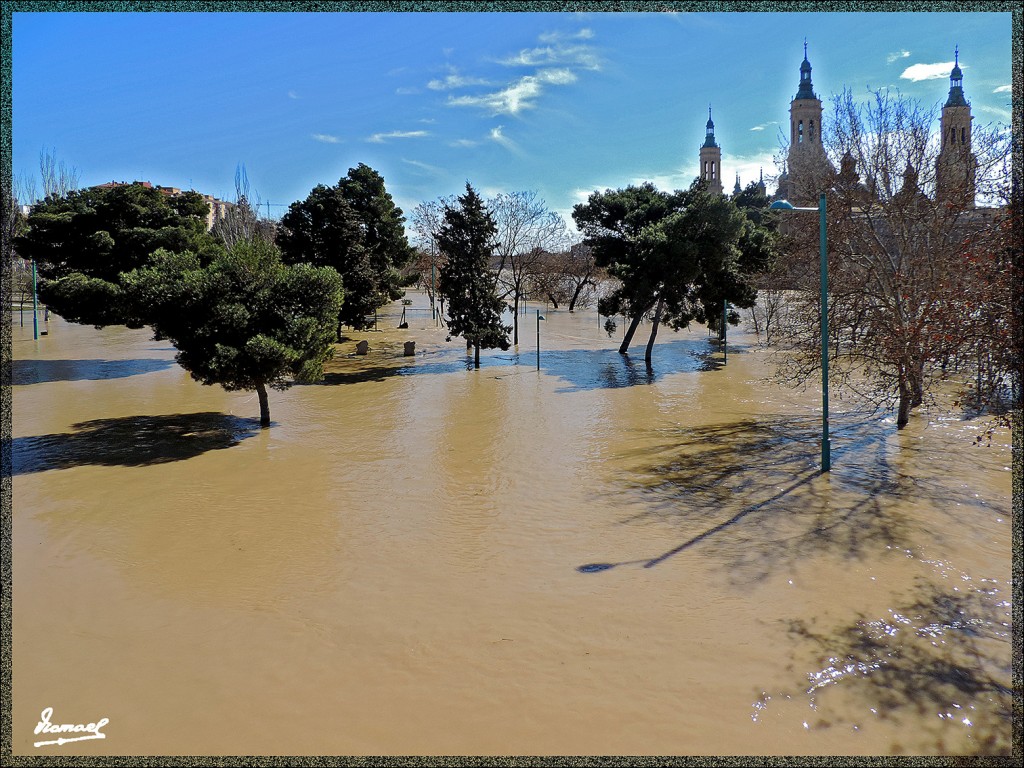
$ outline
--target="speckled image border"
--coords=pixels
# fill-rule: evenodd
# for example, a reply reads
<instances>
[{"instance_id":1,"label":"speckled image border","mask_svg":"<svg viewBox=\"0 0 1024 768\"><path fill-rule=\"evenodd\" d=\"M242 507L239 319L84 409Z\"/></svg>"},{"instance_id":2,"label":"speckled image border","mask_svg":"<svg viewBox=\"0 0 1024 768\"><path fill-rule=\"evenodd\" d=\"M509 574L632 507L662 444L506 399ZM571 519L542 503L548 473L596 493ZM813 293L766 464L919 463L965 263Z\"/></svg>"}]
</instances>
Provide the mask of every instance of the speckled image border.
<instances>
[{"instance_id":1,"label":"speckled image border","mask_svg":"<svg viewBox=\"0 0 1024 768\"><path fill-rule=\"evenodd\" d=\"M933 766L1014 766L1022 756L1021 727L1021 516L1023 495L1021 449L1024 427L1020 415L1014 420L1012 459L1013 606L1012 611L1013 723L1012 756L998 757L806 757L594 756L582 757L520 756L452 757L380 756L261 757L157 756L137 757L13 756L12 751L12 484L11 313L4 310L0 330L0 509L3 518L0 533L0 644L0 762L5 766L313 766L336 765L434 766L537 765L566 766L784 766L788 765ZM1022 25L1024 2L856 2L851 0L827 2L740 1L734 2L609 1L605 2L343 2L268 0L256 2L161 0L155 2L102 0L98 1L0 0L0 69L2 112L0 172L6 194L12 182L12 14L17 12L146 11L209 12L339 12L346 11L405 12L455 11L466 12L530 11L545 12L633 12L680 11L703 12L872 12L1012 12L1014 193L1018 205L1024 195L1021 152L1022 142ZM12 284L8 246L5 241L0 297L9 307ZM1024 301L1020 285L1016 297L1018 312ZM1019 268L1022 256L1020 247L1014 254ZM1024 243L1024 233L1016 231L1017 243Z\"/></svg>"}]
</instances>

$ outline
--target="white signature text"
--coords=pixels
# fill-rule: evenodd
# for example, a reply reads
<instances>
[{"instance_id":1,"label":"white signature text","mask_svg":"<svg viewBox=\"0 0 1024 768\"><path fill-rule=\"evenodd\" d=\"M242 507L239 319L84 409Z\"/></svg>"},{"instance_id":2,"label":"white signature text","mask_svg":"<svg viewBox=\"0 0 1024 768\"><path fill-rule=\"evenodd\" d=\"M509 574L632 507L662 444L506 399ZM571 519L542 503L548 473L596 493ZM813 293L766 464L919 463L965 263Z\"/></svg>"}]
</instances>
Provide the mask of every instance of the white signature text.
<instances>
[{"instance_id":1,"label":"white signature text","mask_svg":"<svg viewBox=\"0 0 1024 768\"><path fill-rule=\"evenodd\" d=\"M34 734L81 733L88 735L68 737L59 737L53 740L38 741L34 743L35 748L47 745L61 745L70 742L92 739L106 739L105 734L100 730L109 723L109 719L105 717L94 723L82 724L64 724L52 723L53 707L47 707L41 711L40 720L35 729Z\"/></svg>"}]
</instances>

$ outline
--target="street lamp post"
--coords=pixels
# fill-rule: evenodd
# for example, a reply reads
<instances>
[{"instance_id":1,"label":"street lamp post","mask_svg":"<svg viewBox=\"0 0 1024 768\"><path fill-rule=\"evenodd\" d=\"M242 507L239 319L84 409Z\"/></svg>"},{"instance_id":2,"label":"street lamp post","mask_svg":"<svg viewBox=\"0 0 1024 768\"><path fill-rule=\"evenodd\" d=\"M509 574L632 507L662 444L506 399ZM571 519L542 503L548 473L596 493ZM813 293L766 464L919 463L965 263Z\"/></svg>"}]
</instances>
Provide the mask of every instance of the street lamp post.
<instances>
[{"instance_id":1,"label":"street lamp post","mask_svg":"<svg viewBox=\"0 0 1024 768\"><path fill-rule=\"evenodd\" d=\"M536 357L536 365L538 372L540 369L540 322L546 319L540 313L540 309L536 310L537 318L537 334Z\"/></svg>"},{"instance_id":2,"label":"street lamp post","mask_svg":"<svg viewBox=\"0 0 1024 768\"><path fill-rule=\"evenodd\" d=\"M36 261L32 260L32 276L33 298L33 336L34 340L38 340L39 336L38 319L37 279Z\"/></svg>"},{"instance_id":3,"label":"street lamp post","mask_svg":"<svg viewBox=\"0 0 1024 768\"><path fill-rule=\"evenodd\" d=\"M831 467L830 452L828 379L828 313L827 290L828 273L827 268L827 240L826 197L823 192L819 198L818 208L796 207L786 200L779 200L772 203L769 208L779 210L819 212L820 250L821 348L822 387L822 405L823 411L822 422L821 461L822 472L829 472Z\"/></svg>"}]
</instances>

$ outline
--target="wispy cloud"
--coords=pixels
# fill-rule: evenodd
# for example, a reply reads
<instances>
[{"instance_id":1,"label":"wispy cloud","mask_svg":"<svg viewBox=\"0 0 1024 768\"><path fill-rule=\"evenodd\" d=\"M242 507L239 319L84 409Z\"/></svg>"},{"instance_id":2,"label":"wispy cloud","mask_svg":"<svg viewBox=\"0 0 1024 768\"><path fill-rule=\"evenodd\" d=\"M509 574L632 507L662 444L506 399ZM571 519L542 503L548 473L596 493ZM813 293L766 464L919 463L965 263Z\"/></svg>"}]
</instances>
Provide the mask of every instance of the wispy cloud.
<instances>
[{"instance_id":1,"label":"wispy cloud","mask_svg":"<svg viewBox=\"0 0 1024 768\"><path fill-rule=\"evenodd\" d=\"M480 142L478 141L467 139L459 139L449 143L449 146L462 148L479 146Z\"/></svg>"},{"instance_id":2,"label":"wispy cloud","mask_svg":"<svg viewBox=\"0 0 1024 768\"><path fill-rule=\"evenodd\" d=\"M290 89L287 93L288 98L291 99L296 100L300 99L300 98L299 94L295 91Z\"/></svg>"},{"instance_id":3,"label":"wispy cloud","mask_svg":"<svg viewBox=\"0 0 1024 768\"><path fill-rule=\"evenodd\" d=\"M992 93L1008 93L1012 91L1012 85L1003 85L994 89Z\"/></svg>"},{"instance_id":4,"label":"wispy cloud","mask_svg":"<svg viewBox=\"0 0 1024 768\"><path fill-rule=\"evenodd\" d=\"M441 175L445 174L444 169L420 161L405 159L403 157L402 162L427 172L434 175Z\"/></svg>"},{"instance_id":5,"label":"wispy cloud","mask_svg":"<svg viewBox=\"0 0 1024 768\"><path fill-rule=\"evenodd\" d=\"M982 111L995 115L1002 120L1008 122L1011 120L1012 116L1010 111L1004 108L982 105L984 106L977 107Z\"/></svg>"},{"instance_id":6,"label":"wispy cloud","mask_svg":"<svg viewBox=\"0 0 1024 768\"><path fill-rule=\"evenodd\" d=\"M917 82L926 80L948 78L954 66L955 62L941 62L930 64L914 64L904 70L900 77L906 79Z\"/></svg>"},{"instance_id":7,"label":"wispy cloud","mask_svg":"<svg viewBox=\"0 0 1024 768\"><path fill-rule=\"evenodd\" d=\"M558 32L543 33L539 37L540 42L545 43L556 43L565 40L584 40L593 38L594 34L592 30L588 28L584 28L577 32L569 34Z\"/></svg>"},{"instance_id":8,"label":"wispy cloud","mask_svg":"<svg viewBox=\"0 0 1024 768\"><path fill-rule=\"evenodd\" d=\"M558 64L576 66L591 70L601 70L601 61L599 57L590 46L582 45L563 46L558 44L528 49L523 49L518 54L499 61L502 65L511 66L549 66Z\"/></svg>"},{"instance_id":9,"label":"wispy cloud","mask_svg":"<svg viewBox=\"0 0 1024 768\"><path fill-rule=\"evenodd\" d=\"M504 127L500 125L491 130L489 136L490 139L512 152L521 155L522 151L516 143L503 134Z\"/></svg>"},{"instance_id":10,"label":"wispy cloud","mask_svg":"<svg viewBox=\"0 0 1024 768\"><path fill-rule=\"evenodd\" d=\"M504 114L516 115L523 110L534 108L536 100L543 92L545 85L565 85L577 81L577 76L569 69L546 69L538 71L535 75L524 76L501 90L476 96L449 97L448 104L452 106L466 106L483 108L495 115Z\"/></svg>"},{"instance_id":11,"label":"wispy cloud","mask_svg":"<svg viewBox=\"0 0 1024 768\"><path fill-rule=\"evenodd\" d=\"M416 94L420 92L418 88L412 87L399 87L394 91L398 95L411 95Z\"/></svg>"},{"instance_id":12,"label":"wispy cloud","mask_svg":"<svg viewBox=\"0 0 1024 768\"><path fill-rule=\"evenodd\" d=\"M342 143L343 139L339 137L327 134L317 133L311 135L315 141L331 144L335 144Z\"/></svg>"},{"instance_id":13,"label":"wispy cloud","mask_svg":"<svg viewBox=\"0 0 1024 768\"><path fill-rule=\"evenodd\" d=\"M902 50L888 54L886 58L887 64L891 64L903 58L907 58L910 56L910 52L906 50Z\"/></svg>"},{"instance_id":14,"label":"wispy cloud","mask_svg":"<svg viewBox=\"0 0 1024 768\"><path fill-rule=\"evenodd\" d=\"M749 131L763 131L768 127L773 125L777 125L780 123L777 121L769 121L750 128Z\"/></svg>"},{"instance_id":15,"label":"wispy cloud","mask_svg":"<svg viewBox=\"0 0 1024 768\"><path fill-rule=\"evenodd\" d=\"M419 130L415 131L394 131L387 133L378 133L374 134L367 139L368 142L377 143L384 143L390 139L415 138L425 137L430 134L426 131Z\"/></svg>"},{"instance_id":16,"label":"wispy cloud","mask_svg":"<svg viewBox=\"0 0 1024 768\"><path fill-rule=\"evenodd\" d=\"M490 85L491 83L485 79L469 77L455 73L451 73L443 79L435 79L428 82L427 87L432 90L449 90L466 87L482 85Z\"/></svg>"}]
</instances>

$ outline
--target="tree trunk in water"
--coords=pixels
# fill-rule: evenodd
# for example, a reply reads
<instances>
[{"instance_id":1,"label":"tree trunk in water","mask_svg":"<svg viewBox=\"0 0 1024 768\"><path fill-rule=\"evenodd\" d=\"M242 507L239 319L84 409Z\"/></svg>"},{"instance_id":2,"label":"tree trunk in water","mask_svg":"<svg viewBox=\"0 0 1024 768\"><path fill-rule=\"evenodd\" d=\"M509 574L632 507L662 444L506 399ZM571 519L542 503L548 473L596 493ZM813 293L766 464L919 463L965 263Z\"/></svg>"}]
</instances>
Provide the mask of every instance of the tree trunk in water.
<instances>
[{"instance_id":1,"label":"tree trunk in water","mask_svg":"<svg viewBox=\"0 0 1024 768\"><path fill-rule=\"evenodd\" d=\"M632 320L620 346L618 352L621 354L626 354L630 343L640 322L643 312L636 314Z\"/></svg>"},{"instance_id":2,"label":"tree trunk in water","mask_svg":"<svg viewBox=\"0 0 1024 768\"><path fill-rule=\"evenodd\" d=\"M912 369L912 374L910 378L910 382L912 394L911 408L919 406L923 403L924 375L924 362L914 362Z\"/></svg>"},{"instance_id":3,"label":"tree trunk in water","mask_svg":"<svg viewBox=\"0 0 1024 768\"><path fill-rule=\"evenodd\" d=\"M585 286L589 284L589 281L584 281L578 285L569 303L568 308L568 312L574 312L575 306L580 294Z\"/></svg>"},{"instance_id":4,"label":"tree trunk in water","mask_svg":"<svg viewBox=\"0 0 1024 768\"><path fill-rule=\"evenodd\" d=\"M266 386L263 382L259 382L256 386L260 408L260 424L261 428L269 428L271 424L270 415L268 395Z\"/></svg>"},{"instance_id":5,"label":"tree trunk in water","mask_svg":"<svg viewBox=\"0 0 1024 768\"><path fill-rule=\"evenodd\" d=\"M557 299L551 294L547 293L548 299L552 305L552 308L557 310L559 306Z\"/></svg>"},{"instance_id":6,"label":"tree trunk in water","mask_svg":"<svg viewBox=\"0 0 1024 768\"><path fill-rule=\"evenodd\" d=\"M897 420L897 428L901 430L907 425L912 407L912 392L905 374L901 372L899 382L899 398Z\"/></svg>"},{"instance_id":7,"label":"tree trunk in water","mask_svg":"<svg viewBox=\"0 0 1024 768\"><path fill-rule=\"evenodd\" d=\"M474 358L474 367L479 370L480 366L480 345L481 344L477 343L474 348L475 349Z\"/></svg>"},{"instance_id":8,"label":"tree trunk in water","mask_svg":"<svg viewBox=\"0 0 1024 768\"><path fill-rule=\"evenodd\" d=\"M518 321L519 314L518 310L519 304L519 294L514 295L513 308L513 344L518 347L519 339L519 319Z\"/></svg>"},{"instance_id":9,"label":"tree trunk in water","mask_svg":"<svg viewBox=\"0 0 1024 768\"><path fill-rule=\"evenodd\" d=\"M652 324L652 329L645 353L645 362L648 367L651 367L652 351L658 330L664 302L663 295L659 295L659 297Z\"/></svg>"}]
</instances>

